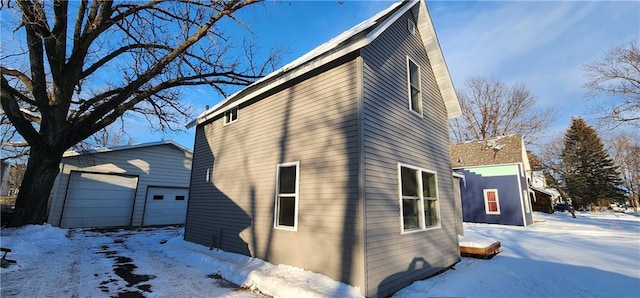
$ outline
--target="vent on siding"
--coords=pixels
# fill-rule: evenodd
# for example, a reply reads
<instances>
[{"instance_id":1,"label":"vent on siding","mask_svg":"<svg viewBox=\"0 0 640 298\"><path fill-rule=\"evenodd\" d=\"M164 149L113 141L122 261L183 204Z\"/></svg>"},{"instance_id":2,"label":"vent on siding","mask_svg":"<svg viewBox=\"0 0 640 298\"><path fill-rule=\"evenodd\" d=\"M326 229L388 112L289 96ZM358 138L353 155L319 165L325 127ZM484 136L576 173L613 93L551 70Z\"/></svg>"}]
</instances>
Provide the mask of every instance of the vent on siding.
<instances>
[{"instance_id":1,"label":"vent on siding","mask_svg":"<svg viewBox=\"0 0 640 298\"><path fill-rule=\"evenodd\" d=\"M413 35L415 35L416 31L415 23L411 20L409 18L408 23L408 31Z\"/></svg>"}]
</instances>

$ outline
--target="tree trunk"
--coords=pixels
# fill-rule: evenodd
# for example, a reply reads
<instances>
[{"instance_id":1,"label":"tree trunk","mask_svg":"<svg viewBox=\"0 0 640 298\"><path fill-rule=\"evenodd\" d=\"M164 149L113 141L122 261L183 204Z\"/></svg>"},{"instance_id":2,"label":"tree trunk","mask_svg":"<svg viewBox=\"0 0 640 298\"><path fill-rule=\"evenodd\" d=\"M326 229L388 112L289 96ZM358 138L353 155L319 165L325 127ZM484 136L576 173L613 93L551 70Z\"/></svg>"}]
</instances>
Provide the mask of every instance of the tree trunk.
<instances>
[{"instance_id":1,"label":"tree trunk","mask_svg":"<svg viewBox=\"0 0 640 298\"><path fill-rule=\"evenodd\" d=\"M16 199L16 203L10 226L14 227L18 227L30 224L43 224L45 221L49 196L59 170L59 166L63 153L59 153L55 150L50 150L41 148L31 147L31 151L21 187Z\"/></svg>"}]
</instances>

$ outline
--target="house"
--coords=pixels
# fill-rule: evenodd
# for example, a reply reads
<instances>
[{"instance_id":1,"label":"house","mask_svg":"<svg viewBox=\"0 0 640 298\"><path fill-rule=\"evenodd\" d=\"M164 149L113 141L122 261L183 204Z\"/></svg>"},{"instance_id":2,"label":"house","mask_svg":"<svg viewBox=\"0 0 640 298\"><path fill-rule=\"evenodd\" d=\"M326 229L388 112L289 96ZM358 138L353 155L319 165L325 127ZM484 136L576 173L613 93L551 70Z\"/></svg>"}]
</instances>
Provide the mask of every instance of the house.
<instances>
[{"instance_id":1,"label":"house","mask_svg":"<svg viewBox=\"0 0 640 298\"><path fill-rule=\"evenodd\" d=\"M553 213L553 202L556 201L559 196L559 192L556 190L551 188L547 188L544 173L541 171L532 171L530 179L530 183L529 187L533 195L532 202L532 207L533 211L536 211L548 213Z\"/></svg>"},{"instance_id":2,"label":"house","mask_svg":"<svg viewBox=\"0 0 640 298\"><path fill-rule=\"evenodd\" d=\"M437 273L457 263L459 258L454 209L453 180L449 155L448 117L460 115L460 107L424 0L397 3L235 94L205 112L187 126L196 128L190 198L185 229L185 240L263 259L276 264L286 264L301 267L359 287L364 295L375 297L387 296L414 281Z\"/></svg>"},{"instance_id":3,"label":"house","mask_svg":"<svg viewBox=\"0 0 640 298\"><path fill-rule=\"evenodd\" d=\"M512 135L492 138L481 141L460 143L451 145L451 161L454 171L465 176L464 186L461 186L463 221L468 222L526 226L533 223L532 213L530 200L529 179L531 171L523 140L520 135Z\"/></svg>"},{"instance_id":4,"label":"house","mask_svg":"<svg viewBox=\"0 0 640 298\"><path fill-rule=\"evenodd\" d=\"M106 227L184 224L188 199L188 191L191 169L192 155L191 151L172 141L156 142L93 150L86 152L65 152L60 167L60 171L53 187L49 201L49 213L47 222L54 226L67 227Z\"/></svg>"},{"instance_id":5,"label":"house","mask_svg":"<svg viewBox=\"0 0 640 298\"><path fill-rule=\"evenodd\" d=\"M3 160L4 161L0 161L0 196L9 196L10 194L10 190L12 185L11 180L11 175L12 165L7 162Z\"/></svg>"}]
</instances>

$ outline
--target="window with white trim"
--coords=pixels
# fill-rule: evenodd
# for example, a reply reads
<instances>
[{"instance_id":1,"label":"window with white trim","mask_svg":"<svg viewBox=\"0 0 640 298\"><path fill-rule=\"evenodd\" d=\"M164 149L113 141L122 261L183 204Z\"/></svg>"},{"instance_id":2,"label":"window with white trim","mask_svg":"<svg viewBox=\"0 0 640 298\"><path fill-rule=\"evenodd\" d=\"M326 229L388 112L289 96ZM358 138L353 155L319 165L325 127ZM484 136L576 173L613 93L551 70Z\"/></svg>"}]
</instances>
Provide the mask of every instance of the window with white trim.
<instances>
[{"instance_id":1,"label":"window with white trim","mask_svg":"<svg viewBox=\"0 0 640 298\"><path fill-rule=\"evenodd\" d=\"M284 229L293 230L297 229L298 198L299 180L299 162L294 162L288 163L279 164L277 168L276 198L275 215L274 223L275 227Z\"/></svg>"},{"instance_id":2,"label":"window with white trim","mask_svg":"<svg viewBox=\"0 0 640 298\"><path fill-rule=\"evenodd\" d=\"M407 70L409 105L410 110L421 115L422 115L422 103L421 88L420 69L419 65L407 56Z\"/></svg>"},{"instance_id":3,"label":"window with white trim","mask_svg":"<svg viewBox=\"0 0 640 298\"><path fill-rule=\"evenodd\" d=\"M238 119L238 107L234 107L230 109L224 112L224 125L226 125L237 121Z\"/></svg>"},{"instance_id":4,"label":"window with white trim","mask_svg":"<svg viewBox=\"0 0 640 298\"><path fill-rule=\"evenodd\" d=\"M399 164L399 178L402 232L406 232L417 231L439 226L439 208L437 192L437 174L433 172L406 165Z\"/></svg>"},{"instance_id":5,"label":"window with white trim","mask_svg":"<svg viewBox=\"0 0 640 298\"><path fill-rule=\"evenodd\" d=\"M412 21L414 20L408 19L408 31L413 35L415 35L416 31L416 27L414 22Z\"/></svg>"},{"instance_id":6,"label":"window with white trim","mask_svg":"<svg viewBox=\"0 0 640 298\"><path fill-rule=\"evenodd\" d=\"M497 189L484 189L483 192L484 194L485 210L487 214L500 214L500 209L498 191Z\"/></svg>"}]
</instances>

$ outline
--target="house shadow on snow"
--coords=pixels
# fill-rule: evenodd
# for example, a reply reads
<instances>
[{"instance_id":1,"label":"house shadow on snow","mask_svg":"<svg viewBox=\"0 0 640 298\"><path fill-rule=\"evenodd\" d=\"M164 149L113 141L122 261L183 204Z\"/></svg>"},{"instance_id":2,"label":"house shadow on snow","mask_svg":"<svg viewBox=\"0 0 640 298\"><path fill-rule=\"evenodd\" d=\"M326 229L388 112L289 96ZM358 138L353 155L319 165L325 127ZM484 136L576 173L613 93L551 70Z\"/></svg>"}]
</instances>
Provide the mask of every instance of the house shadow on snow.
<instances>
[{"instance_id":1,"label":"house shadow on snow","mask_svg":"<svg viewBox=\"0 0 640 298\"><path fill-rule=\"evenodd\" d=\"M406 271L398 272L387 277L378 285L377 297L385 297L389 296L389 289L395 287L399 282L399 280L407 279L408 276L415 278L414 275L417 277L421 277L424 273L420 270L425 268L429 268L432 266L422 257L414 257Z\"/></svg>"}]
</instances>

